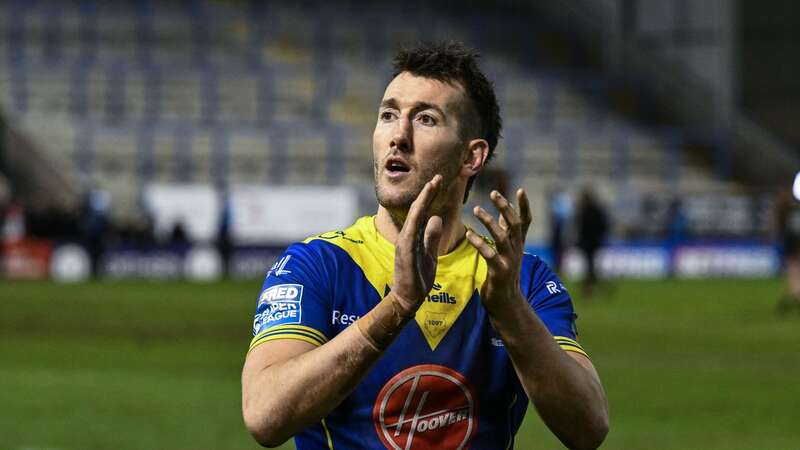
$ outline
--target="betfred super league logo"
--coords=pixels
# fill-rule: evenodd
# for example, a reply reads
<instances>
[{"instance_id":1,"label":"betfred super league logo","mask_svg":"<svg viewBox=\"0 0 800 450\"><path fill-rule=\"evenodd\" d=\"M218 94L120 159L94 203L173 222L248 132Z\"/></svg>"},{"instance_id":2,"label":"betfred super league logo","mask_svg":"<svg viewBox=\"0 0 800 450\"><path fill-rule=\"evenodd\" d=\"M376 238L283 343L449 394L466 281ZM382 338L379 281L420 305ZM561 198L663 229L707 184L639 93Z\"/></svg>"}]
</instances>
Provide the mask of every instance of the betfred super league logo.
<instances>
[{"instance_id":1,"label":"betfred super league logo","mask_svg":"<svg viewBox=\"0 0 800 450\"><path fill-rule=\"evenodd\" d=\"M407 369L399 373L386 383L378 395L373 410L373 419L378 435L388 450L460 450L467 449L477 429L477 399L471 386L461 374L449 368L438 365L419 365Z\"/></svg>"}]
</instances>

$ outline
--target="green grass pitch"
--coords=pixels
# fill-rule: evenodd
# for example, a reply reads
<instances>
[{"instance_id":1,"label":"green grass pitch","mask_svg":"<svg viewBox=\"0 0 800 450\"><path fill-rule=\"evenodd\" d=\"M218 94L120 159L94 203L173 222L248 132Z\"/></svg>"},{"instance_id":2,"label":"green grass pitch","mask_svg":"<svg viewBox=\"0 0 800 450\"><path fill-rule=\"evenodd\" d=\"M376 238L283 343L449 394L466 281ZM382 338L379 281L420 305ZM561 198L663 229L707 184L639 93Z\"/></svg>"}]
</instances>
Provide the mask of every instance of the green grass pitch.
<instances>
[{"instance_id":1,"label":"green grass pitch","mask_svg":"<svg viewBox=\"0 0 800 450\"><path fill-rule=\"evenodd\" d=\"M7 281L0 283L0 450L170 449L256 449L241 423L239 375L248 342L258 281L205 284L128 282L107 282L72 285ZM601 374L611 405L611 430L604 449L790 450L800 448L800 313L778 318L773 309L781 290L779 281L698 280L694 281L619 281L615 295L588 300L576 299L582 341ZM517 437L517 449L562 449L531 411Z\"/></svg>"}]
</instances>

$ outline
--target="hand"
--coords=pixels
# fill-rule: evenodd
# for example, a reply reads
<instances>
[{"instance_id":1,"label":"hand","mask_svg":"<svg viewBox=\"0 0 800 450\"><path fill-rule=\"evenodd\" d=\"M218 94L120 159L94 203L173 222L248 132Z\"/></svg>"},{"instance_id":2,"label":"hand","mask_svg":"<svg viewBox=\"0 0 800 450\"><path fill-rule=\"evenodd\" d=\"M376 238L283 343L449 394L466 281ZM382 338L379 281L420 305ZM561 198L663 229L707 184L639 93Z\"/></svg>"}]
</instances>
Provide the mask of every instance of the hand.
<instances>
[{"instance_id":1,"label":"hand","mask_svg":"<svg viewBox=\"0 0 800 450\"><path fill-rule=\"evenodd\" d=\"M432 288L436 273L439 243L442 233L442 219L438 216L428 217L428 210L440 188L442 177L436 174L423 188L416 200L412 204L397 239L395 249L395 267L392 291L397 297L402 306L409 315L416 311Z\"/></svg>"},{"instance_id":2,"label":"hand","mask_svg":"<svg viewBox=\"0 0 800 450\"><path fill-rule=\"evenodd\" d=\"M530 209L526 193L520 188L517 192L517 202L519 206L519 214L512 206L498 191L491 191L490 198L500 212L499 221L479 206L475 207L474 214L489 231L495 241L495 249L491 246L480 236L471 230L467 230L467 239L480 253L488 263L488 274L481 293L482 303L488 308L498 306L521 294L519 284L521 265L526 235L532 220Z\"/></svg>"}]
</instances>

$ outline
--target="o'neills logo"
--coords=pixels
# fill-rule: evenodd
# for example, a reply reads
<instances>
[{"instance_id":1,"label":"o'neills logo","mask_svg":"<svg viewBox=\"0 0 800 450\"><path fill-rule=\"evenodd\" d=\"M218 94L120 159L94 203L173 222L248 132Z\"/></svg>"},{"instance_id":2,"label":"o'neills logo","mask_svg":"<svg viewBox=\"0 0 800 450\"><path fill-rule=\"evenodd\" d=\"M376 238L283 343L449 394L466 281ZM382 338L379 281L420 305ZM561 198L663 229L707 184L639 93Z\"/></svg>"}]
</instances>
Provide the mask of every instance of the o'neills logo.
<instances>
[{"instance_id":1,"label":"o'neills logo","mask_svg":"<svg viewBox=\"0 0 800 450\"><path fill-rule=\"evenodd\" d=\"M438 365L419 365L407 369L399 373L386 383L378 395L373 410L373 419L378 435L388 450L458 450L467 449L477 429L477 399L472 388L461 374L449 368Z\"/></svg>"}]
</instances>

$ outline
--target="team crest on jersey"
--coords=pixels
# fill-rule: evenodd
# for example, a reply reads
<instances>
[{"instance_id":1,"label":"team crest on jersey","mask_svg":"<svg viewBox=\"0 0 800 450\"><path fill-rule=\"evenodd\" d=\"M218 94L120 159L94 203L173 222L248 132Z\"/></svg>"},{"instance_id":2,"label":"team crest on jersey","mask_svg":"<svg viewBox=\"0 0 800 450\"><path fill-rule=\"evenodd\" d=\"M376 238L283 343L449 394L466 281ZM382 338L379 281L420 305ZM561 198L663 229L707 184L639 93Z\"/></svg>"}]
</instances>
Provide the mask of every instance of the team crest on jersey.
<instances>
[{"instance_id":1,"label":"team crest on jersey","mask_svg":"<svg viewBox=\"0 0 800 450\"><path fill-rule=\"evenodd\" d=\"M377 397L373 410L373 419L377 434L387 449L394 450L426 450L451 449L460 450L468 448L477 429L477 398L474 391L463 375L449 368L438 365L418 365L407 369L397 374L384 385Z\"/></svg>"}]
</instances>

